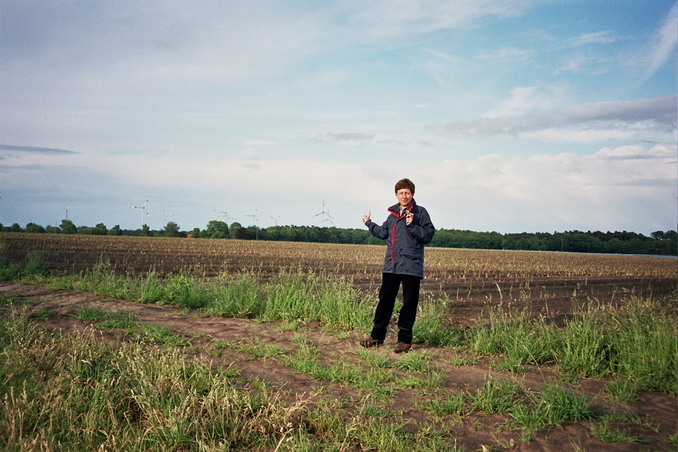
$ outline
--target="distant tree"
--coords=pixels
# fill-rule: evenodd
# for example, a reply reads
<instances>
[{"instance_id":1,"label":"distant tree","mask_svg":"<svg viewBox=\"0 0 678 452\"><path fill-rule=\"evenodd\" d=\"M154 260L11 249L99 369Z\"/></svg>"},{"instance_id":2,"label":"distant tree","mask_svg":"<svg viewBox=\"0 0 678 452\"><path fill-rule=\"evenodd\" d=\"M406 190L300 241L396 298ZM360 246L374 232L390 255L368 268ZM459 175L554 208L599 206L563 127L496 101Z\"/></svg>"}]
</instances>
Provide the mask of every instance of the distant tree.
<instances>
[{"instance_id":1,"label":"distant tree","mask_svg":"<svg viewBox=\"0 0 678 452\"><path fill-rule=\"evenodd\" d=\"M87 226L79 226L77 229L77 233L80 235L93 235L95 234L94 229L93 227Z\"/></svg>"},{"instance_id":2,"label":"distant tree","mask_svg":"<svg viewBox=\"0 0 678 452\"><path fill-rule=\"evenodd\" d=\"M295 231L293 227L289 226L283 226L280 231L279 236L280 240L285 241L294 241L295 239Z\"/></svg>"},{"instance_id":3,"label":"distant tree","mask_svg":"<svg viewBox=\"0 0 678 452\"><path fill-rule=\"evenodd\" d=\"M173 222L168 222L165 227L164 232L164 236L167 237L178 237L179 235L179 227L177 223Z\"/></svg>"},{"instance_id":4,"label":"distant tree","mask_svg":"<svg viewBox=\"0 0 678 452\"><path fill-rule=\"evenodd\" d=\"M215 220L209 221L209 222L205 231L205 238L220 238L222 239L229 238L229 227L226 222Z\"/></svg>"},{"instance_id":5,"label":"distant tree","mask_svg":"<svg viewBox=\"0 0 678 452\"><path fill-rule=\"evenodd\" d=\"M604 243L604 252L614 254L619 254L624 253L624 243L619 239L615 237L609 240Z\"/></svg>"},{"instance_id":6,"label":"distant tree","mask_svg":"<svg viewBox=\"0 0 678 452\"><path fill-rule=\"evenodd\" d=\"M106 226L102 223L99 223L93 228L92 233L94 235L106 235L108 234L108 230Z\"/></svg>"},{"instance_id":7,"label":"distant tree","mask_svg":"<svg viewBox=\"0 0 678 452\"><path fill-rule=\"evenodd\" d=\"M248 232L247 233L248 239L253 239L258 240L259 238L259 231L260 229L256 226L249 226L246 228Z\"/></svg>"},{"instance_id":8,"label":"distant tree","mask_svg":"<svg viewBox=\"0 0 678 452\"><path fill-rule=\"evenodd\" d=\"M146 237L151 235L150 233L150 229L148 225L144 224L139 232L139 235L142 236Z\"/></svg>"},{"instance_id":9,"label":"distant tree","mask_svg":"<svg viewBox=\"0 0 678 452\"><path fill-rule=\"evenodd\" d=\"M235 238L238 239L243 240L247 240L249 237L248 229L244 227L240 227L236 232Z\"/></svg>"},{"instance_id":10,"label":"distant tree","mask_svg":"<svg viewBox=\"0 0 678 452\"><path fill-rule=\"evenodd\" d=\"M637 238L633 238L625 243L625 252L628 254L648 254L648 250L645 243L641 239Z\"/></svg>"},{"instance_id":11,"label":"distant tree","mask_svg":"<svg viewBox=\"0 0 678 452\"><path fill-rule=\"evenodd\" d=\"M65 234L77 234L78 230L74 223L70 220L64 219L63 221L62 219L60 226L60 230Z\"/></svg>"},{"instance_id":12,"label":"distant tree","mask_svg":"<svg viewBox=\"0 0 678 452\"><path fill-rule=\"evenodd\" d=\"M45 232L48 233L53 234L57 234L61 232L59 228L55 226L54 226L49 225L45 227Z\"/></svg>"},{"instance_id":13,"label":"distant tree","mask_svg":"<svg viewBox=\"0 0 678 452\"><path fill-rule=\"evenodd\" d=\"M673 255L678 255L678 231L674 230L669 230L664 233L663 238L659 243L659 250L658 254Z\"/></svg>"},{"instance_id":14,"label":"distant tree","mask_svg":"<svg viewBox=\"0 0 678 452\"><path fill-rule=\"evenodd\" d=\"M261 236L262 240L270 240L275 241L280 240L281 234L280 236L281 227L277 226L271 226L267 228L261 230Z\"/></svg>"},{"instance_id":15,"label":"distant tree","mask_svg":"<svg viewBox=\"0 0 678 452\"><path fill-rule=\"evenodd\" d=\"M119 225L115 225L110 229L108 231L108 235L114 236L118 236L122 235L122 231Z\"/></svg>"},{"instance_id":16,"label":"distant tree","mask_svg":"<svg viewBox=\"0 0 678 452\"><path fill-rule=\"evenodd\" d=\"M45 228L40 225L30 222L26 225L25 231L29 233L45 233Z\"/></svg>"}]
</instances>

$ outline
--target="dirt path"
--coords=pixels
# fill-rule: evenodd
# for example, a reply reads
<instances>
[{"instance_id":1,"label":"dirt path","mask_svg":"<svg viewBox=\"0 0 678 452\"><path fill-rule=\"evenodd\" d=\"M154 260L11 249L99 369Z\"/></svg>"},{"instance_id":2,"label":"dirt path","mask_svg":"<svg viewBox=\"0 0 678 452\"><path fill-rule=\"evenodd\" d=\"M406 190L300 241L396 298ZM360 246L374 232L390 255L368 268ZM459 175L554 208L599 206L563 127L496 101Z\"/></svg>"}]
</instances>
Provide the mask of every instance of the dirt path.
<instances>
[{"instance_id":1,"label":"dirt path","mask_svg":"<svg viewBox=\"0 0 678 452\"><path fill-rule=\"evenodd\" d=\"M141 304L79 292L0 282L0 315L9 316L11 311L23 312L52 329L85 331L94 327L74 316L85 307L112 313L124 312L133 314L139 323L163 326L188 340L187 352L199 354L217 366L230 366L238 369L242 378L260 378L281 389L290 401L301 400L313 404L321 400L344 400L347 413L366 402L367 392L356 387L317 380L306 374L299 373L275 357L256 357L245 351L248 346L275 347L287 356L293 356L300 347L298 336L302 337L319 351L321 361L328 365L336 362L359 363L361 351L357 344L361 334L323 331L318 325L309 325L298 331L286 331L281 323L262 323L251 320L209 317L201 318L191 313L182 313L176 307ZM529 442L522 441L520 431L511 431L505 416L494 414L474 414L456 418L433 419L431 413L419 408L427 399L461 391L475 391L485 383L489 376L498 380L516 381L528 388L538 388L549 382L562 382L561 376L551 368L528 367L524 375L503 373L491 367L492 363L488 358L475 359L474 365L452 365L453 358L462 356L454 349L415 345L413 352L430 355L430 365L443 380L437 388L398 388L394 396L380 401L400 418L405 429L412 431L432 423L456 439L456 445L464 451L509 449L527 451L608 450L625 451L648 450L672 450L666 439L675 433L678 418L676 397L654 392L641 393L634 402L622 405L611 401L605 389L607 382L585 378L572 385L574 389L587 395L597 416L625 409L647 422L647 426L623 424L623 430L641 437L648 442L643 444L607 443L591 437L590 422L568 423L563 427L541 430L533 434ZM396 364L407 357L391 353L392 344L370 351ZM101 330L101 338L119 340L123 336ZM401 376L408 376L408 372L396 370Z\"/></svg>"}]
</instances>

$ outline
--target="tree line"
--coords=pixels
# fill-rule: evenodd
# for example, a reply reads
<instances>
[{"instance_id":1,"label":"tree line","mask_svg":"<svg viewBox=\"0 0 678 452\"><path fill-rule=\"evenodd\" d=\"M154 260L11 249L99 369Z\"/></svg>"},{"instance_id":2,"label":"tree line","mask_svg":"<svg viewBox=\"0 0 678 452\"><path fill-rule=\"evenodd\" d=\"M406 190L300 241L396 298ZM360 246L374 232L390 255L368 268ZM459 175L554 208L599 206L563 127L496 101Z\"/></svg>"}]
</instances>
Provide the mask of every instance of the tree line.
<instances>
[{"instance_id":1,"label":"tree line","mask_svg":"<svg viewBox=\"0 0 678 452\"><path fill-rule=\"evenodd\" d=\"M629 232L572 231L548 233L516 233L480 232L452 229L438 229L430 246L452 248L552 251L624 254L678 255L678 233L674 230L653 232L649 237L639 233ZM277 241L359 244L382 244L381 240L375 238L365 229L351 229L331 227L305 226L272 226L265 228L254 226L244 226L237 222L229 224L216 220L210 221L205 229L195 228L190 231L182 231L176 223L168 222L162 230L151 230L146 224L140 229L133 230L123 229L118 225L108 228L101 222L95 226L77 226L70 220L62 220L60 226L41 226L30 222L23 228L16 223L9 226L0 225L0 232L50 233L61 234L102 235L202 238Z\"/></svg>"}]
</instances>

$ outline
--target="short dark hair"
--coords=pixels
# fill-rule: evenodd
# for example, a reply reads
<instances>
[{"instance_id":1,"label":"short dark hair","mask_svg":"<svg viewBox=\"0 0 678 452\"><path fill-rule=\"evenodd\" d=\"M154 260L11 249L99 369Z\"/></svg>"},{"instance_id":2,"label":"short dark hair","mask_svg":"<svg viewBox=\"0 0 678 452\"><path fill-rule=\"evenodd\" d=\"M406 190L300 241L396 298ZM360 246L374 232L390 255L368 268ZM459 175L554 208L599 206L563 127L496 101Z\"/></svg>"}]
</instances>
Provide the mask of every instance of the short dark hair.
<instances>
[{"instance_id":1,"label":"short dark hair","mask_svg":"<svg viewBox=\"0 0 678 452\"><path fill-rule=\"evenodd\" d=\"M399 190L406 188L410 190L413 195L414 195L415 191L415 185L410 179L406 178L405 178L398 181L395 186L395 190L396 194Z\"/></svg>"}]
</instances>

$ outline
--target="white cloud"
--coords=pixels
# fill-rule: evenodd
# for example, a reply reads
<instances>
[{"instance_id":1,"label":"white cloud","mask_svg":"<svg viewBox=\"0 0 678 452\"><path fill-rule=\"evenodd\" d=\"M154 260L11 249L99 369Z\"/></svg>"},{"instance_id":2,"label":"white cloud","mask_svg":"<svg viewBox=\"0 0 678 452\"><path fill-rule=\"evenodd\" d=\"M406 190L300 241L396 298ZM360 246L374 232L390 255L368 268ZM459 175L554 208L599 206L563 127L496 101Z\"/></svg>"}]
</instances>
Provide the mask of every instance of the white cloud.
<instances>
[{"instance_id":1,"label":"white cloud","mask_svg":"<svg viewBox=\"0 0 678 452\"><path fill-rule=\"evenodd\" d=\"M507 116L512 112L519 113L549 102L535 97L533 88L523 88L512 91L512 97L499 106L497 111L490 113L491 117L453 121L444 127L449 133L478 136L507 135L533 137L569 142L591 143L611 139L655 139L656 141L673 140L676 130L676 96L628 101L602 102L584 104L566 108L521 116Z\"/></svg>"},{"instance_id":2,"label":"white cloud","mask_svg":"<svg viewBox=\"0 0 678 452\"><path fill-rule=\"evenodd\" d=\"M286 158L249 160L240 158L216 160L190 156L112 155L102 160L100 155L84 152L77 155L23 153L4 160L2 167L4 181L17 193L30 191L35 180L42 180L52 186L50 195L35 191L35 198L45 211L45 203L51 202L56 216L67 202L80 212L97 212L94 221L136 227L138 215L130 212L129 206L151 195L154 228L160 227L160 208L178 214L173 220L184 228L203 227L211 218L215 206L228 205L231 217L236 218L257 207L263 219L282 211L281 224L310 224L312 214L317 213L324 199L338 227L360 227L359 217L369 209L377 220L385 215L384 209L393 203L392 187L397 178L410 177L417 185L417 201L428 208L437 227L506 232L549 231L572 229L629 230L646 233L674 228L676 215L676 146L655 145L649 148L638 146L607 147L590 154L563 153L552 155L543 153L524 158L488 154L472 160L448 160L436 162L411 162L388 161L378 164ZM4 191L3 198L13 199L15 192ZM42 222L41 218L27 217L26 221ZM88 187L75 193L83 196L73 197L76 188Z\"/></svg>"},{"instance_id":3,"label":"white cloud","mask_svg":"<svg viewBox=\"0 0 678 452\"><path fill-rule=\"evenodd\" d=\"M608 44L617 41L617 38L613 36L610 31L602 31L598 32L595 32L583 34L572 39L568 44L575 47L582 46L592 44Z\"/></svg>"},{"instance_id":4,"label":"white cloud","mask_svg":"<svg viewBox=\"0 0 678 452\"><path fill-rule=\"evenodd\" d=\"M553 75L556 75L567 72L578 72L587 64L593 61L597 60L591 57L587 57L580 55L575 55L570 57L562 63L560 67L553 71Z\"/></svg>"},{"instance_id":5,"label":"white cloud","mask_svg":"<svg viewBox=\"0 0 678 452\"><path fill-rule=\"evenodd\" d=\"M491 0L476 0L471 2L462 0L380 0L369 2L367 7L351 17L352 22L364 31L383 38L392 38L399 35L414 33L419 34L427 33L438 30L465 27L471 26L475 20L488 16L508 17L520 15L525 12L532 2L525 0L506 0L499 2Z\"/></svg>"},{"instance_id":6,"label":"white cloud","mask_svg":"<svg viewBox=\"0 0 678 452\"><path fill-rule=\"evenodd\" d=\"M646 62L647 68L645 79L649 78L656 71L666 63L669 58L675 55L675 51L678 41L678 2L674 4L660 28L655 33L649 45Z\"/></svg>"},{"instance_id":7,"label":"white cloud","mask_svg":"<svg viewBox=\"0 0 678 452\"><path fill-rule=\"evenodd\" d=\"M496 230L504 232L547 231L570 229L632 230L648 233L647 227L662 230L674 227L676 215L676 147L658 145L648 149L638 146L624 146L616 149L604 148L590 155L563 154L552 155L542 154L525 159L488 155L470 162L457 160L444 162L433 167L420 182L434 216L447 227L465 228L475 230Z\"/></svg>"},{"instance_id":8,"label":"white cloud","mask_svg":"<svg viewBox=\"0 0 678 452\"><path fill-rule=\"evenodd\" d=\"M536 87L515 87L511 92L509 98L503 101L493 110L486 113L485 117L490 118L496 118L506 116L514 116L523 115L532 111L541 111L556 105L560 96L554 92L546 93L541 91Z\"/></svg>"},{"instance_id":9,"label":"white cloud","mask_svg":"<svg viewBox=\"0 0 678 452\"><path fill-rule=\"evenodd\" d=\"M514 63L520 61L524 61L534 56L534 51L532 50L513 47L503 47L493 51L492 53L481 54L473 57L478 60L491 60Z\"/></svg>"}]
</instances>

